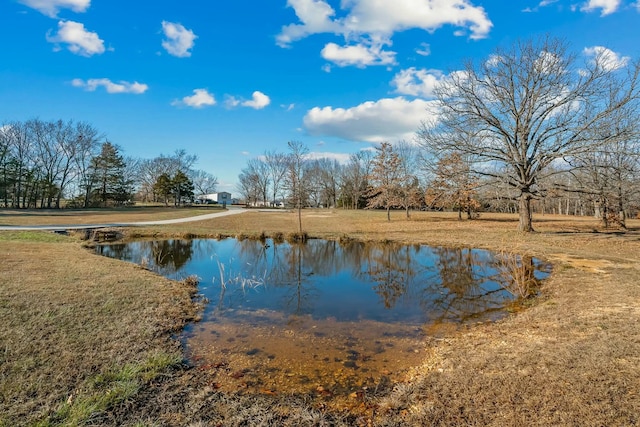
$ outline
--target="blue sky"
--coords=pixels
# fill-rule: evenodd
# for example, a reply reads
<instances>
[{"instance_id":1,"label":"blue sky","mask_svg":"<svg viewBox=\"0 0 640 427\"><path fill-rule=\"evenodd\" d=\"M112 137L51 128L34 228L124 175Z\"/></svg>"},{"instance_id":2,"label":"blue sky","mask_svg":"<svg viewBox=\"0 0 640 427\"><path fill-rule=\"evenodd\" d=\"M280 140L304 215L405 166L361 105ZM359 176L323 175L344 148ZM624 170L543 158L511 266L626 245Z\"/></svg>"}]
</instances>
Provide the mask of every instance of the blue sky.
<instances>
[{"instance_id":1,"label":"blue sky","mask_svg":"<svg viewBox=\"0 0 640 427\"><path fill-rule=\"evenodd\" d=\"M219 189L234 192L237 175L249 159L270 150L286 152L288 140L303 141L314 155L345 159L350 154L384 141L411 139L432 100L432 87L449 73L461 69L464 59L486 59L498 46L509 47L514 41L548 34L565 39L576 54L588 56L598 49L606 49L613 61L623 62L639 57L640 2L620 0L298 0L184 0L128 1L120 0L4 0L0 3L2 56L0 64L0 123L37 117L44 120L67 119L90 122L128 156L151 158L183 148L200 159L196 166L219 177Z\"/></svg>"}]
</instances>

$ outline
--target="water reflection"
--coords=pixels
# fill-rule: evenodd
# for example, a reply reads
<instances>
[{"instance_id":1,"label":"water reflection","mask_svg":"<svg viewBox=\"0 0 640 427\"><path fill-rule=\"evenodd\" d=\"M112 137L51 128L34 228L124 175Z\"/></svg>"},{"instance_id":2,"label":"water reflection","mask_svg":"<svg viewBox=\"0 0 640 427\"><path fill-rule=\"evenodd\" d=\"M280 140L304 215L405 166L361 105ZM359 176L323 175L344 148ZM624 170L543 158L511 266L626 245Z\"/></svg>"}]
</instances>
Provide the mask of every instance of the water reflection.
<instances>
[{"instance_id":1,"label":"water reflection","mask_svg":"<svg viewBox=\"0 0 640 427\"><path fill-rule=\"evenodd\" d=\"M506 265L504 260L488 251L464 248L429 247L418 245L377 244L312 240L304 244L295 244L226 239L220 240L185 240L143 241L125 244L99 246L98 251L104 255L141 263L169 277L178 278L194 274L201 278L205 295L216 303L208 311L230 315L239 311L274 310L287 315L309 315L315 318L333 317L339 320L372 319L382 321L399 321L420 324L426 321L449 321L458 322L491 316L511 299L515 282L525 280L536 281L546 273L532 257L520 259L518 272Z\"/></svg>"},{"instance_id":2,"label":"water reflection","mask_svg":"<svg viewBox=\"0 0 640 427\"><path fill-rule=\"evenodd\" d=\"M211 373L219 386L229 389L251 389L257 392L312 392L321 397L350 394L359 387L371 387L401 379L404 370L421 362L424 337L435 323L458 323L498 318L513 297L512 292L523 279L537 281L546 275L547 267L531 257L508 258L482 250L459 248L434 248L418 245L380 244L312 240L304 244L276 244L268 239L263 241L225 239L221 240L191 240L142 241L119 245L98 246L100 254L141 263L175 280L194 274L201 279L200 291L211 301L201 322L186 328L184 340L189 357Z\"/></svg>"}]
</instances>

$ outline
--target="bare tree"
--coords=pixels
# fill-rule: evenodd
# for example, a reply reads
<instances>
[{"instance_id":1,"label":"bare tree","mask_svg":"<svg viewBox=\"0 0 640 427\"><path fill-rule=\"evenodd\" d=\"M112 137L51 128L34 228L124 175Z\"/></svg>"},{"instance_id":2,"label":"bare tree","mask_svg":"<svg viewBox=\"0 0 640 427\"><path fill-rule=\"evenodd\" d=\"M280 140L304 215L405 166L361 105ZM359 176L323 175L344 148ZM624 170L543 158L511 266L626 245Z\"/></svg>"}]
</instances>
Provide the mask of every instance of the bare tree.
<instances>
[{"instance_id":1,"label":"bare tree","mask_svg":"<svg viewBox=\"0 0 640 427\"><path fill-rule=\"evenodd\" d=\"M430 183L426 193L426 202L429 207L442 208L454 208L458 210L458 217L460 221L464 210L467 214L467 219L472 219L473 213L478 211L480 204L477 198L477 194L478 180L470 171L469 165L460 154L455 152L441 158L437 163L433 172L434 178Z\"/></svg>"},{"instance_id":2,"label":"bare tree","mask_svg":"<svg viewBox=\"0 0 640 427\"><path fill-rule=\"evenodd\" d=\"M239 175L238 179L237 190L245 200L245 204L248 206L256 206L260 195L259 179L257 175L252 171L248 168L244 168Z\"/></svg>"},{"instance_id":3,"label":"bare tree","mask_svg":"<svg viewBox=\"0 0 640 427\"><path fill-rule=\"evenodd\" d=\"M321 189L321 198L323 206L328 208L337 206L337 200L340 182L342 167L338 161L334 159L322 158L317 160L316 164L319 169L319 182Z\"/></svg>"},{"instance_id":4,"label":"bare tree","mask_svg":"<svg viewBox=\"0 0 640 427\"><path fill-rule=\"evenodd\" d=\"M410 217L410 209L421 206L424 198L424 192L420 185L420 181L418 174L419 151L417 146L409 143L403 140L399 142L394 146L394 150L398 155L400 162L399 172L401 181L399 198L398 200L399 206L405 209L406 217L408 220Z\"/></svg>"},{"instance_id":5,"label":"bare tree","mask_svg":"<svg viewBox=\"0 0 640 427\"><path fill-rule=\"evenodd\" d=\"M218 178L203 170L193 170L189 173L189 177L194 185L195 192L199 195L203 195L213 193L216 189L218 182Z\"/></svg>"},{"instance_id":6,"label":"bare tree","mask_svg":"<svg viewBox=\"0 0 640 427\"><path fill-rule=\"evenodd\" d=\"M263 206L267 204L270 179L269 176L269 169L267 164L262 159L258 158L253 158L248 161L247 165L247 169L254 178L260 200Z\"/></svg>"},{"instance_id":7,"label":"bare tree","mask_svg":"<svg viewBox=\"0 0 640 427\"><path fill-rule=\"evenodd\" d=\"M609 53L603 51L584 64L578 64L575 56L568 54L566 44L550 37L537 41L518 42L511 50L498 49L489 59L480 64L467 63L464 71L451 74L448 80L436 89L440 113L437 123L423 123L418 133L422 145L433 153L461 152L475 161L474 172L499 178L518 192L519 208L519 231L532 232L531 200L538 195L537 183L548 171L549 166L556 160L586 152L595 144L605 144L618 139L629 131L624 128L612 128L610 133L595 139L592 130L601 126L620 111L638 102L639 63L626 67L612 60Z\"/></svg>"},{"instance_id":8,"label":"bare tree","mask_svg":"<svg viewBox=\"0 0 640 427\"><path fill-rule=\"evenodd\" d=\"M358 209L363 201L362 199L368 188L368 178L371 172L373 153L372 151L360 151L351 155L348 164L343 168L343 172L341 178L341 197L343 206L348 206L354 209Z\"/></svg>"},{"instance_id":9,"label":"bare tree","mask_svg":"<svg viewBox=\"0 0 640 427\"><path fill-rule=\"evenodd\" d=\"M40 206L50 208L58 190L56 184L58 172L58 164L61 160L62 152L59 148L55 137L54 136L53 123L49 122L45 122L39 119L33 119L26 122L27 136L31 143L34 156L34 165L40 178L38 183L40 196Z\"/></svg>"},{"instance_id":10,"label":"bare tree","mask_svg":"<svg viewBox=\"0 0 640 427\"><path fill-rule=\"evenodd\" d=\"M192 174L192 167L198 159L196 155L189 155L183 148L175 151L173 155L166 155L162 154L152 159L144 159L139 162L138 187L142 200L151 200L156 202L158 196L154 190L154 187L160 176L164 174L171 177L175 175L178 171L186 171Z\"/></svg>"},{"instance_id":11,"label":"bare tree","mask_svg":"<svg viewBox=\"0 0 640 427\"><path fill-rule=\"evenodd\" d=\"M337 203L338 190L341 173L341 166L337 160L326 158L319 158L310 161L306 171L309 175L309 182L310 198L313 206L335 207Z\"/></svg>"},{"instance_id":12,"label":"bare tree","mask_svg":"<svg viewBox=\"0 0 640 427\"><path fill-rule=\"evenodd\" d=\"M3 127L3 137L8 147L8 158L10 158L6 174L8 184L10 181L11 205L15 208L27 208L27 196L30 178L33 172L34 167L32 161L32 144L28 135L28 128L26 124L21 122L11 122ZM8 203L8 196L5 201Z\"/></svg>"},{"instance_id":13,"label":"bare tree","mask_svg":"<svg viewBox=\"0 0 640 427\"><path fill-rule=\"evenodd\" d=\"M577 168L573 172L575 192L586 195L593 204L595 217L601 220L604 227L608 228L612 222L626 229L626 219L631 209L640 207L638 201L640 190L637 185L640 174L640 143L636 140L626 140L606 145L583 155L576 159L571 164Z\"/></svg>"},{"instance_id":14,"label":"bare tree","mask_svg":"<svg viewBox=\"0 0 640 427\"><path fill-rule=\"evenodd\" d=\"M1 125L0 128L0 190L2 194L1 197L3 202L2 206L7 208L9 204L8 199L11 185L10 182L10 172L9 174L11 160L10 143L10 129L8 125Z\"/></svg>"},{"instance_id":15,"label":"bare tree","mask_svg":"<svg viewBox=\"0 0 640 427\"><path fill-rule=\"evenodd\" d=\"M271 198L272 207L276 205L278 196L279 196L282 190L282 186L286 176L288 168L288 160L286 154L269 151L264 153L264 161L267 166L269 179L271 184L271 193L272 199Z\"/></svg>"},{"instance_id":16,"label":"bare tree","mask_svg":"<svg viewBox=\"0 0 640 427\"><path fill-rule=\"evenodd\" d=\"M179 171L187 171L191 170L193 166L198 160L198 156L194 154L188 154L185 149L177 149L172 156L166 156L169 160L171 172L172 177Z\"/></svg>"},{"instance_id":17,"label":"bare tree","mask_svg":"<svg viewBox=\"0 0 640 427\"><path fill-rule=\"evenodd\" d=\"M90 125L83 123L79 123L73 124L71 121L67 122L60 120L54 123L55 136L59 150L63 153L60 161L58 165L58 181L59 191L55 203L56 208L61 208L61 199L73 181L78 176L78 172L74 166L76 154L80 146L79 140L82 136L82 131Z\"/></svg>"},{"instance_id":18,"label":"bare tree","mask_svg":"<svg viewBox=\"0 0 640 427\"><path fill-rule=\"evenodd\" d=\"M305 174L305 169L309 150L304 144L298 141L291 141L287 143L289 148L288 161L288 170L286 178L286 186L289 192L290 198L297 210L299 233L300 238L303 238L303 233L301 211L307 199L308 187L308 178Z\"/></svg>"},{"instance_id":19,"label":"bare tree","mask_svg":"<svg viewBox=\"0 0 640 427\"><path fill-rule=\"evenodd\" d=\"M73 141L74 145L74 166L79 188L82 191L83 203L84 208L88 207L90 203L91 193L95 184L94 180L95 176L92 172L92 160L100 148L99 140L102 136L98 132L93 126L85 122L79 122L76 126L76 136Z\"/></svg>"},{"instance_id":20,"label":"bare tree","mask_svg":"<svg viewBox=\"0 0 640 427\"><path fill-rule=\"evenodd\" d=\"M371 186L368 192L369 199L368 200L367 208L376 208L381 207L386 209L388 222L390 219L390 208L400 205L402 181L402 165L399 157L390 143L384 142L376 149L377 153L373 160L371 173L369 179Z\"/></svg>"}]
</instances>

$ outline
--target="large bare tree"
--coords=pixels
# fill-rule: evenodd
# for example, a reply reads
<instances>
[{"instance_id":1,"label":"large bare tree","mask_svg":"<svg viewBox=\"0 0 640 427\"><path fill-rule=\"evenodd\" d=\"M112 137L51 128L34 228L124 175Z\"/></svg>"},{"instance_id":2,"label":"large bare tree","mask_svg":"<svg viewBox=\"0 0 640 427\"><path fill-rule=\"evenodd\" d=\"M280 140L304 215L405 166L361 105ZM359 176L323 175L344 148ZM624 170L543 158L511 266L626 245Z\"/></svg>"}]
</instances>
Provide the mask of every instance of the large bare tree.
<instances>
[{"instance_id":1,"label":"large bare tree","mask_svg":"<svg viewBox=\"0 0 640 427\"><path fill-rule=\"evenodd\" d=\"M423 123L418 133L420 143L432 153L444 154L456 151L474 160L473 172L497 178L516 190L519 203L519 231L532 232L531 200L538 195L537 183L550 170L549 166L556 161L588 151L591 147L619 140L629 131L626 127L607 127L611 131L604 134L592 131L607 123L623 109L635 107L639 96L639 63L627 64L606 48L594 49L595 55L584 61L578 61L578 57L569 53L567 45L562 41L548 37L534 41L519 41L509 50L499 49L484 62L477 64L468 61L463 71L453 73L435 90L439 106L438 120Z\"/></svg>"}]
</instances>

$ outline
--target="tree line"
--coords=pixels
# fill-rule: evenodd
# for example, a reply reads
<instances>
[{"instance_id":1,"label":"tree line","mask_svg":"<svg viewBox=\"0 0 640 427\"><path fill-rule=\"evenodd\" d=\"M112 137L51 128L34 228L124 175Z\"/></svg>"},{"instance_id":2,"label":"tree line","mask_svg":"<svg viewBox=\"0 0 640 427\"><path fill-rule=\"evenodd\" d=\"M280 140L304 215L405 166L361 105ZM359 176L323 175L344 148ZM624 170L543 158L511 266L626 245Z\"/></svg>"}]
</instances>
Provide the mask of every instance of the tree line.
<instances>
[{"instance_id":1,"label":"tree line","mask_svg":"<svg viewBox=\"0 0 640 427\"><path fill-rule=\"evenodd\" d=\"M499 49L482 63L467 62L462 71L451 73L435 88L434 119L424 121L416 133L415 142L381 143L374 151L359 151L344 164L332 159L312 159L306 156L303 162L293 161L301 143L289 143L290 153L269 152L249 161L239 176L239 190L250 205L275 205L285 200L294 205L352 208L385 208L388 216L391 209L404 209L408 216L411 209L454 209L470 218L481 210L519 213L519 231L533 231L532 212L597 216L607 227L613 222L624 228L627 216L637 214L639 208L640 146L638 120L640 93L640 62L622 58L604 48L593 49L593 55L583 61L569 51L565 43L549 36L539 39L516 42L510 49Z\"/></svg>"},{"instance_id":2,"label":"tree line","mask_svg":"<svg viewBox=\"0 0 640 427\"><path fill-rule=\"evenodd\" d=\"M0 125L0 207L13 208L44 208L118 206L129 204L134 200L180 204L191 200L195 192L205 194L215 191L217 178L207 172L192 168L198 158L181 149L170 155L160 155L151 159L142 159L124 156L120 147L107 140L95 127L86 122L62 121L44 121L37 118L26 121L14 121Z\"/></svg>"}]
</instances>

